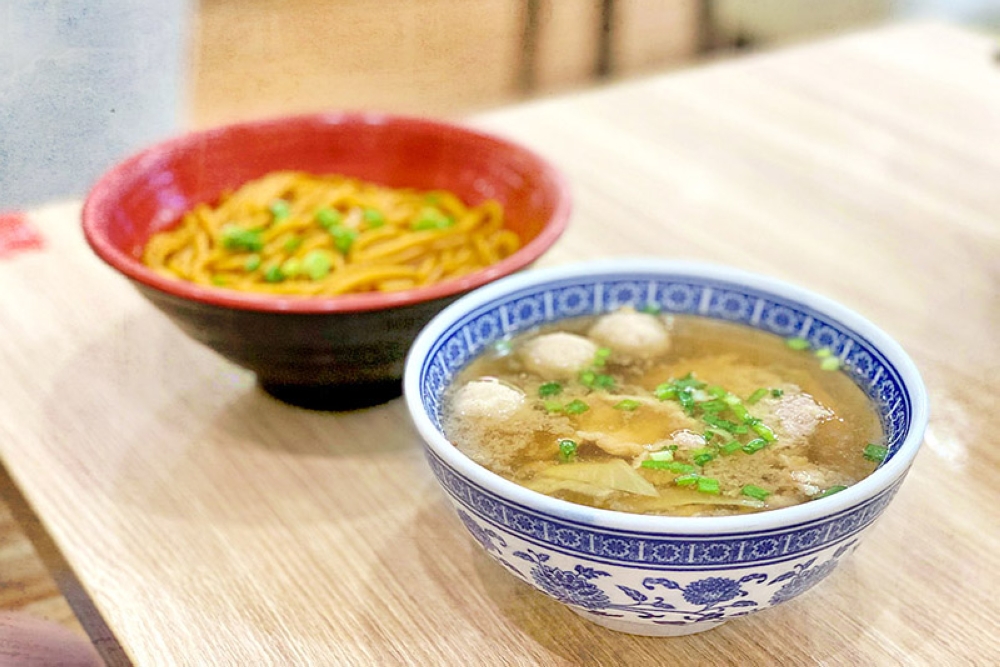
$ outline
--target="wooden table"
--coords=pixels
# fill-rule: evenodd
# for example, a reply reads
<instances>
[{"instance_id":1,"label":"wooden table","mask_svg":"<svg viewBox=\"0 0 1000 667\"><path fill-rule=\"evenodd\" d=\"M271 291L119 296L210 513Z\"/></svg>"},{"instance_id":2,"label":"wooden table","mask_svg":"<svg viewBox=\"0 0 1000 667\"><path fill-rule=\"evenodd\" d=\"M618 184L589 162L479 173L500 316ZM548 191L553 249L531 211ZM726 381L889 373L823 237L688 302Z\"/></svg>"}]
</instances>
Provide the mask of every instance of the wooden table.
<instances>
[{"instance_id":1,"label":"wooden table","mask_svg":"<svg viewBox=\"0 0 1000 667\"><path fill-rule=\"evenodd\" d=\"M547 265L600 256L646 254L720 262L784 278L835 298L874 320L902 343L922 370L931 395L932 418L925 445L901 493L857 554L818 589L784 606L700 635L674 639L639 638L602 630L524 586L487 559L465 534L430 475L402 402L348 414L316 414L279 404L255 388L253 378L185 337L87 250L80 234L75 203L46 207L31 216L47 247L0 261L0 456L63 560L54 564L84 622L111 665L484 665L657 664L990 665L1000 663L1000 502L1000 418L996 409L1000 388L1000 78L994 40L955 28L924 24L890 28L505 109L474 118L472 124L521 140L557 162L573 183L577 204L569 231L542 262Z\"/></svg>"}]
</instances>

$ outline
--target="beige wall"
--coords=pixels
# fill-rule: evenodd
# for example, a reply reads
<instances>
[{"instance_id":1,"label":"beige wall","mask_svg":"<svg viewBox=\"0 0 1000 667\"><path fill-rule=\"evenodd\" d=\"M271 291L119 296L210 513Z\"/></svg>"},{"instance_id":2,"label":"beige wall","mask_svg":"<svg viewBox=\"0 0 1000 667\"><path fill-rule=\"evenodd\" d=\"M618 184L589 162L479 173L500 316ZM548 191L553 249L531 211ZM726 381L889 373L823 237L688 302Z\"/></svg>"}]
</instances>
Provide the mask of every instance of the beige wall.
<instances>
[{"instance_id":1,"label":"beige wall","mask_svg":"<svg viewBox=\"0 0 1000 667\"><path fill-rule=\"evenodd\" d=\"M191 124L201 126L278 113L350 108L454 116L520 99L524 94L579 87L594 82L601 22L601 0L538 0L534 52L524 51L527 0L201 0L192 42ZM696 41L693 31L696 0L618 0L612 53L622 75L691 57ZM523 89L526 57L535 86L530 92Z\"/></svg>"}]
</instances>

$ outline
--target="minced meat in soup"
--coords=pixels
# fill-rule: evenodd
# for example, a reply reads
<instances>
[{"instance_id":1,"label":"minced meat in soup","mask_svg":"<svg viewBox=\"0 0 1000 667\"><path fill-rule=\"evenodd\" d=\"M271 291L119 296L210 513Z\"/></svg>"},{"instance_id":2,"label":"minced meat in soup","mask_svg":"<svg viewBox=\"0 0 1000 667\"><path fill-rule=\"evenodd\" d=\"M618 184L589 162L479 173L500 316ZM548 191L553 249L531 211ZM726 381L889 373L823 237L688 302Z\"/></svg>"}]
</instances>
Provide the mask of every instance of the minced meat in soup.
<instances>
[{"instance_id":1,"label":"minced meat in soup","mask_svg":"<svg viewBox=\"0 0 1000 667\"><path fill-rule=\"evenodd\" d=\"M785 507L832 494L868 476L886 454L880 420L869 398L838 368L838 361L824 350L809 350L805 341L783 338L744 326L690 315L666 316L624 309L598 317L578 318L527 333L501 343L463 369L448 392L444 417L445 431L458 448L481 465L521 485L572 502L633 513L691 516L727 515Z\"/></svg>"}]
</instances>

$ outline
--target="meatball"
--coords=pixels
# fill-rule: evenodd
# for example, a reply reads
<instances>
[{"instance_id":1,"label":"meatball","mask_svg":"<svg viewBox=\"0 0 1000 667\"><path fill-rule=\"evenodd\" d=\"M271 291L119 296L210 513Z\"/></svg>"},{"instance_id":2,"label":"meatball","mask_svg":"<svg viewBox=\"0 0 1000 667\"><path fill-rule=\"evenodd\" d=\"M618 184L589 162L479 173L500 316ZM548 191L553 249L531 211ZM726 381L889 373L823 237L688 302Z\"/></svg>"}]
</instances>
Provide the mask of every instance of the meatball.
<instances>
[{"instance_id":1,"label":"meatball","mask_svg":"<svg viewBox=\"0 0 1000 667\"><path fill-rule=\"evenodd\" d=\"M520 358L527 369L545 378L566 378L573 377L593 363L598 347L594 342L582 336L569 333L558 332L539 336L527 342L520 350Z\"/></svg>"},{"instance_id":2,"label":"meatball","mask_svg":"<svg viewBox=\"0 0 1000 667\"><path fill-rule=\"evenodd\" d=\"M470 382L459 389L454 398L454 409L458 416L478 419L502 420L511 417L525 401L525 394L519 389L493 378L482 378Z\"/></svg>"},{"instance_id":3,"label":"meatball","mask_svg":"<svg viewBox=\"0 0 1000 667\"><path fill-rule=\"evenodd\" d=\"M670 333L663 319L656 315L641 313L631 309L623 309L603 316L592 326L588 333L591 338L619 353L632 357L645 357L661 355L670 348Z\"/></svg>"},{"instance_id":4,"label":"meatball","mask_svg":"<svg viewBox=\"0 0 1000 667\"><path fill-rule=\"evenodd\" d=\"M781 398L766 398L751 409L751 413L776 429L780 444L789 445L801 442L810 437L820 423L833 417L833 411L815 401L813 397L791 386Z\"/></svg>"}]
</instances>

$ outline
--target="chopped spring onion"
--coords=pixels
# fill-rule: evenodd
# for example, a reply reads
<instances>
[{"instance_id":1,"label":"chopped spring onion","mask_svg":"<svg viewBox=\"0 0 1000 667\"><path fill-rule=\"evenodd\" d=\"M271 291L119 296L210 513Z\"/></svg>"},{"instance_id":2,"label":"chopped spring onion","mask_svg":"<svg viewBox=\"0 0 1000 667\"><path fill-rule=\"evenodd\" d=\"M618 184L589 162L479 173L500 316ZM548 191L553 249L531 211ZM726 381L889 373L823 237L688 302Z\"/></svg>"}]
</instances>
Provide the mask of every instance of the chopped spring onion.
<instances>
[{"instance_id":1,"label":"chopped spring onion","mask_svg":"<svg viewBox=\"0 0 1000 667\"><path fill-rule=\"evenodd\" d=\"M411 229L417 231L441 229L445 229L454 225L455 221L436 207L432 206L424 207L418 214L417 217L411 225Z\"/></svg>"},{"instance_id":2,"label":"chopped spring onion","mask_svg":"<svg viewBox=\"0 0 1000 667\"><path fill-rule=\"evenodd\" d=\"M327 276L331 269L331 261L324 251L316 249L306 253L302 260L302 271L312 280L319 280Z\"/></svg>"},{"instance_id":3,"label":"chopped spring onion","mask_svg":"<svg viewBox=\"0 0 1000 667\"><path fill-rule=\"evenodd\" d=\"M635 410L641 406L640 402L633 399L623 399L613 406L616 409L630 412Z\"/></svg>"},{"instance_id":4,"label":"chopped spring onion","mask_svg":"<svg viewBox=\"0 0 1000 667\"><path fill-rule=\"evenodd\" d=\"M211 278L211 284L218 286L222 286L226 285L228 281L224 276L220 275L213 275Z\"/></svg>"},{"instance_id":5,"label":"chopped spring onion","mask_svg":"<svg viewBox=\"0 0 1000 667\"><path fill-rule=\"evenodd\" d=\"M567 404L564 409L567 414L575 415L576 414L581 414L590 409L587 403L579 399L575 399Z\"/></svg>"},{"instance_id":6,"label":"chopped spring onion","mask_svg":"<svg viewBox=\"0 0 1000 667\"><path fill-rule=\"evenodd\" d=\"M754 420L750 427L758 436L768 442L773 442L776 440L776 436L772 429L759 420Z\"/></svg>"},{"instance_id":7,"label":"chopped spring onion","mask_svg":"<svg viewBox=\"0 0 1000 667\"><path fill-rule=\"evenodd\" d=\"M303 237L293 236L287 239L283 244L283 248L286 252L291 253L295 252L303 243Z\"/></svg>"},{"instance_id":8,"label":"chopped spring onion","mask_svg":"<svg viewBox=\"0 0 1000 667\"><path fill-rule=\"evenodd\" d=\"M815 351L815 356L819 358L827 358L833 355L833 353L828 347L824 347Z\"/></svg>"},{"instance_id":9,"label":"chopped spring onion","mask_svg":"<svg viewBox=\"0 0 1000 667\"><path fill-rule=\"evenodd\" d=\"M730 409L740 422L745 423L752 419L752 418L747 408L741 403L730 405Z\"/></svg>"},{"instance_id":10,"label":"chopped spring onion","mask_svg":"<svg viewBox=\"0 0 1000 667\"><path fill-rule=\"evenodd\" d=\"M712 448L700 448L692 451L692 459L695 464L699 466L703 466L715 459L716 453Z\"/></svg>"},{"instance_id":11,"label":"chopped spring onion","mask_svg":"<svg viewBox=\"0 0 1000 667\"><path fill-rule=\"evenodd\" d=\"M794 337L786 339L786 346L794 350L807 350L810 346L809 342L805 339L800 337Z\"/></svg>"},{"instance_id":12,"label":"chopped spring onion","mask_svg":"<svg viewBox=\"0 0 1000 667\"><path fill-rule=\"evenodd\" d=\"M779 398L783 396L784 392L784 390L780 388L773 388L772 390L771 388L771 393L772 397Z\"/></svg>"},{"instance_id":13,"label":"chopped spring onion","mask_svg":"<svg viewBox=\"0 0 1000 667\"><path fill-rule=\"evenodd\" d=\"M290 214L290 203L282 199L276 199L269 204L269 209L273 217L274 221L281 221L287 218Z\"/></svg>"},{"instance_id":14,"label":"chopped spring onion","mask_svg":"<svg viewBox=\"0 0 1000 667\"><path fill-rule=\"evenodd\" d=\"M762 438L756 438L748 442L741 447L742 451L748 454L753 454L767 446L767 441Z\"/></svg>"},{"instance_id":15,"label":"chopped spring onion","mask_svg":"<svg viewBox=\"0 0 1000 667\"><path fill-rule=\"evenodd\" d=\"M659 305L651 303L647 303L636 310L639 312L652 315L657 315L661 313L662 309Z\"/></svg>"},{"instance_id":16,"label":"chopped spring onion","mask_svg":"<svg viewBox=\"0 0 1000 667\"><path fill-rule=\"evenodd\" d=\"M252 254L247 257L244 263L244 270L248 272L254 271L260 267L262 261L260 255L256 254Z\"/></svg>"},{"instance_id":17,"label":"chopped spring onion","mask_svg":"<svg viewBox=\"0 0 1000 667\"><path fill-rule=\"evenodd\" d=\"M558 442L560 458L565 461L570 461L576 456L578 445L573 439L562 439Z\"/></svg>"},{"instance_id":18,"label":"chopped spring onion","mask_svg":"<svg viewBox=\"0 0 1000 667\"><path fill-rule=\"evenodd\" d=\"M593 362L593 366L599 368L605 366L607 360L611 354L612 350L606 347L601 347L596 350Z\"/></svg>"},{"instance_id":19,"label":"chopped spring onion","mask_svg":"<svg viewBox=\"0 0 1000 667\"><path fill-rule=\"evenodd\" d=\"M550 413L559 413L563 412L565 408L559 401L551 400L546 400L543 405L546 411Z\"/></svg>"},{"instance_id":20,"label":"chopped spring onion","mask_svg":"<svg viewBox=\"0 0 1000 667\"><path fill-rule=\"evenodd\" d=\"M260 231L256 230L248 230L233 225L223 227L221 234L222 242L224 247L230 250L242 250L256 252L262 250L264 245Z\"/></svg>"},{"instance_id":21,"label":"chopped spring onion","mask_svg":"<svg viewBox=\"0 0 1000 667\"><path fill-rule=\"evenodd\" d=\"M698 407L707 412L720 412L729 408L729 406L722 399L714 399L699 403Z\"/></svg>"},{"instance_id":22,"label":"chopped spring onion","mask_svg":"<svg viewBox=\"0 0 1000 667\"><path fill-rule=\"evenodd\" d=\"M739 440L733 440L728 443L724 445L720 446L719 450L721 454L726 455L732 454L741 449L742 444Z\"/></svg>"},{"instance_id":23,"label":"chopped spring onion","mask_svg":"<svg viewBox=\"0 0 1000 667\"><path fill-rule=\"evenodd\" d=\"M674 452L668 448L665 448L661 450L649 453L648 456L649 460L662 462L673 461Z\"/></svg>"},{"instance_id":24,"label":"chopped spring onion","mask_svg":"<svg viewBox=\"0 0 1000 667\"><path fill-rule=\"evenodd\" d=\"M690 473L684 474L675 478L674 482L679 486L697 485L699 479L701 479L701 475L694 472Z\"/></svg>"},{"instance_id":25,"label":"chopped spring onion","mask_svg":"<svg viewBox=\"0 0 1000 667\"><path fill-rule=\"evenodd\" d=\"M333 237L335 247L343 254L347 254L350 248L358 234L355 230L339 226L333 226L328 230Z\"/></svg>"},{"instance_id":26,"label":"chopped spring onion","mask_svg":"<svg viewBox=\"0 0 1000 667\"><path fill-rule=\"evenodd\" d=\"M563 388L561 384L554 381L546 382L540 385L538 389L538 393L539 397L545 398L558 395L562 392Z\"/></svg>"},{"instance_id":27,"label":"chopped spring onion","mask_svg":"<svg viewBox=\"0 0 1000 667\"><path fill-rule=\"evenodd\" d=\"M847 486L839 485L835 485L825 490L814 497L816 499L827 497L844 490L848 487Z\"/></svg>"},{"instance_id":28,"label":"chopped spring onion","mask_svg":"<svg viewBox=\"0 0 1000 667\"><path fill-rule=\"evenodd\" d=\"M756 403L766 396L767 396L768 392L767 388L759 388L752 393L748 398L746 402L752 405Z\"/></svg>"},{"instance_id":29,"label":"chopped spring onion","mask_svg":"<svg viewBox=\"0 0 1000 667\"><path fill-rule=\"evenodd\" d=\"M379 210L371 208L365 208L363 211L363 217L369 229L375 229L383 226L386 222L385 217Z\"/></svg>"},{"instance_id":30,"label":"chopped spring onion","mask_svg":"<svg viewBox=\"0 0 1000 667\"><path fill-rule=\"evenodd\" d=\"M301 270L301 260L294 258L290 258L281 264L281 271L285 276L290 278L298 275Z\"/></svg>"},{"instance_id":31,"label":"chopped spring onion","mask_svg":"<svg viewBox=\"0 0 1000 667\"><path fill-rule=\"evenodd\" d=\"M719 481L717 479L708 477L699 477L697 480L697 490L702 493L716 494L720 493Z\"/></svg>"},{"instance_id":32,"label":"chopped spring onion","mask_svg":"<svg viewBox=\"0 0 1000 667\"><path fill-rule=\"evenodd\" d=\"M275 264L270 266L265 270L264 279L266 282L275 283L283 281L285 277L283 273L280 265Z\"/></svg>"},{"instance_id":33,"label":"chopped spring onion","mask_svg":"<svg viewBox=\"0 0 1000 667\"><path fill-rule=\"evenodd\" d=\"M820 364L820 368L825 371L834 371L839 370L842 364L841 360L837 357L829 356L830 357L823 358Z\"/></svg>"},{"instance_id":34,"label":"chopped spring onion","mask_svg":"<svg viewBox=\"0 0 1000 667\"><path fill-rule=\"evenodd\" d=\"M758 486L750 484L746 484L741 491L742 495L759 500L764 501L772 492Z\"/></svg>"},{"instance_id":35,"label":"chopped spring onion","mask_svg":"<svg viewBox=\"0 0 1000 667\"><path fill-rule=\"evenodd\" d=\"M664 383L657 386L654 390L654 396L661 401L668 400L676 398L677 394L676 389L670 383Z\"/></svg>"},{"instance_id":36,"label":"chopped spring onion","mask_svg":"<svg viewBox=\"0 0 1000 667\"><path fill-rule=\"evenodd\" d=\"M876 462L880 462L884 461L888 454L888 448L884 446L870 443L865 446L863 451L863 455L865 459Z\"/></svg>"},{"instance_id":37,"label":"chopped spring onion","mask_svg":"<svg viewBox=\"0 0 1000 667\"><path fill-rule=\"evenodd\" d=\"M690 464L669 460L664 460L647 459L642 461L639 467L658 470L665 470L673 473L682 474L688 474L696 472L696 467Z\"/></svg>"},{"instance_id":38,"label":"chopped spring onion","mask_svg":"<svg viewBox=\"0 0 1000 667\"><path fill-rule=\"evenodd\" d=\"M320 208L315 215L315 219L318 224L325 229L328 229L341 223L342 217L340 212L334 209L326 208Z\"/></svg>"}]
</instances>

